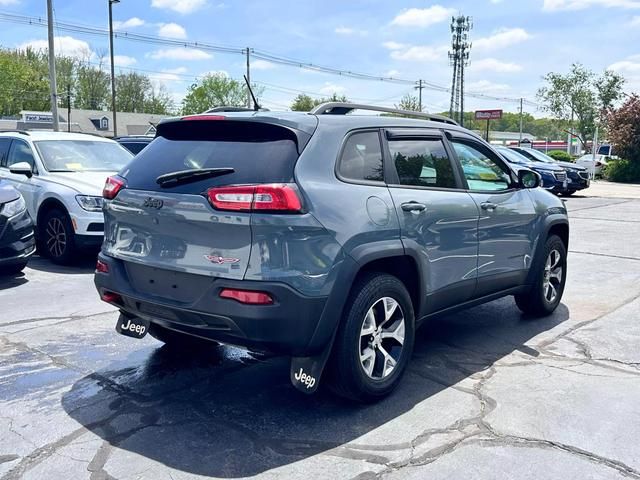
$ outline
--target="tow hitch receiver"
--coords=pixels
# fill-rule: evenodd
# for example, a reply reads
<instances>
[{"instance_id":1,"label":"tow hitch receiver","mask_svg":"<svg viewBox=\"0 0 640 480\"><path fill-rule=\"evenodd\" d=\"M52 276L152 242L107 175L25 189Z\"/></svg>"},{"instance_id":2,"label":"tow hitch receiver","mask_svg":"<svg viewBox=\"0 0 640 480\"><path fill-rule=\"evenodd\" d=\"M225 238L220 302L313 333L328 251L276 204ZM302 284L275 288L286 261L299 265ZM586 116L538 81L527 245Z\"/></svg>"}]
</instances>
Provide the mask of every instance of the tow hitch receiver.
<instances>
[{"instance_id":1,"label":"tow hitch receiver","mask_svg":"<svg viewBox=\"0 0 640 480\"><path fill-rule=\"evenodd\" d=\"M121 334L138 339L140 339L144 337L148 331L149 327L149 321L136 317L132 317L121 313L116 325L116 331Z\"/></svg>"}]
</instances>

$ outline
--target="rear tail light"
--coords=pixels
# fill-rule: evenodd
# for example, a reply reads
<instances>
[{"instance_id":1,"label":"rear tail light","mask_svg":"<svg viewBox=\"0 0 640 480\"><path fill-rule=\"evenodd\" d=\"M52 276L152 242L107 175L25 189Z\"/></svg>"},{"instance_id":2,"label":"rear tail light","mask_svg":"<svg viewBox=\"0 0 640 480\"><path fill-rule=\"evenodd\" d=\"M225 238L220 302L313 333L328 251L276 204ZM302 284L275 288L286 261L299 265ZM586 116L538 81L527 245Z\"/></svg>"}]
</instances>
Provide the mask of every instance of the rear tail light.
<instances>
[{"instance_id":1,"label":"rear tail light","mask_svg":"<svg viewBox=\"0 0 640 480\"><path fill-rule=\"evenodd\" d=\"M122 190L125 186L125 181L120 177L116 176L108 177L105 183L102 194L105 199L111 200L116 197L120 190Z\"/></svg>"},{"instance_id":2,"label":"rear tail light","mask_svg":"<svg viewBox=\"0 0 640 480\"><path fill-rule=\"evenodd\" d=\"M101 273L109 273L109 265L101 260L97 260L96 267L96 272Z\"/></svg>"},{"instance_id":3,"label":"rear tail light","mask_svg":"<svg viewBox=\"0 0 640 480\"><path fill-rule=\"evenodd\" d=\"M216 187L212 188L207 191L208 198L213 207L219 210L242 211L270 211L284 213L298 213L302 211L302 203L296 186L292 184L263 184L259 185Z\"/></svg>"},{"instance_id":4,"label":"rear tail light","mask_svg":"<svg viewBox=\"0 0 640 480\"><path fill-rule=\"evenodd\" d=\"M237 301L244 304L259 305L270 305L274 303L273 298L268 293L256 291L252 291L233 289L223 289L220 293L220 297Z\"/></svg>"}]
</instances>

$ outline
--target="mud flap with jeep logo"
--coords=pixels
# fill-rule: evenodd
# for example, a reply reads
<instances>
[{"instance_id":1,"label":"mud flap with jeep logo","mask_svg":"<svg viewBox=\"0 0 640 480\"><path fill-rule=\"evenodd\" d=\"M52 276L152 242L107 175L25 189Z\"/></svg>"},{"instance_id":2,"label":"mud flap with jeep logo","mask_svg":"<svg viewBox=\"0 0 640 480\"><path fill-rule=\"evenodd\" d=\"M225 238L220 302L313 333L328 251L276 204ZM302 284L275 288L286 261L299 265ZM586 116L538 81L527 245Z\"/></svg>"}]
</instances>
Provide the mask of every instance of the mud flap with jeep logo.
<instances>
[{"instance_id":1,"label":"mud flap with jeep logo","mask_svg":"<svg viewBox=\"0 0 640 480\"><path fill-rule=\"evenodd\" d=\"M319 385L321 376L327 361L332 350L335 337L335 333L322 352L315 356L307 357L292 357L291 361L290 378L294 387L306 394L311 394L315 393Z\"/></svg>"},{"instance_id":2,"label":"mud flap with jeep logo","mask_svg":"<svg viewBox=\"0 0 640 480\"><path fill-rule=\"evenodd\" d=\"M138 339L143 338L147 333L149 329L149 321L136 317L131 316L121 313L116 324L116 331L121 334Z\"/></svg>"}]
</instances>

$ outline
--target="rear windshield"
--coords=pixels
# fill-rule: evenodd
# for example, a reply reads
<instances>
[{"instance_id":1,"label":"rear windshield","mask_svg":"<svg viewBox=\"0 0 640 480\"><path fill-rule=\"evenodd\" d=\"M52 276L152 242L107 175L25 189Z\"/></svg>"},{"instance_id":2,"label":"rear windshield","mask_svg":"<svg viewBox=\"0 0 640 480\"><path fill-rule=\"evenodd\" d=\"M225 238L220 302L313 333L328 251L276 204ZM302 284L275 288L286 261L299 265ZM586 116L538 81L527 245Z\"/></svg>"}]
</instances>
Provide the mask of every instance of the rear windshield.
<instances>
[{"instance_id":1,"label":"rear windshield","mask_svg":"<svg viewBox=\"0 0 640 480\"><path fill-rule=\"evenodd\" d=\"M295 133L285 128L267 123L217 120L219 121L186 121L161 124L158 129L158 137L136 156L132 162L119 174L127 179L128 188L143 190L164 190L177 193L201 193L212 186L265 183L285 183L293 181L293 170L298 157ZM234 169L233 173L167 188L160 187L155 181L161 175L184 170L210 168L230 168Z\"/></svg>"}]
</instances>

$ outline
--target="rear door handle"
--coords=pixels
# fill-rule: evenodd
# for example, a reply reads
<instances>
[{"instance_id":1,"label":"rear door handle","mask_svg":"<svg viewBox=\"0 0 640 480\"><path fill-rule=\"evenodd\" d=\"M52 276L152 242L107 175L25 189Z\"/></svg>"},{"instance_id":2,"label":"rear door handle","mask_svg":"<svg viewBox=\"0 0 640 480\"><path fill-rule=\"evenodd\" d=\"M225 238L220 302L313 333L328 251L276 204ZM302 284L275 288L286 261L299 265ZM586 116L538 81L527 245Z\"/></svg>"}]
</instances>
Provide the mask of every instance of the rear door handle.
<instances>
[{"instance_id":1,"label":"rear door handle","mask_svg":"<svg viewBox=\"0 0 640 480\"><path fill-rule=\"evenodd\" d=\"M497 208L497 204L490 202L485 202L481 204L481 208L484 210L493 210Z\"/></svg>"},{"instance_id":2,"label":"rear door handle","mask_svg":"<svg viewBox=\"0 0 640 480\"><path fill-rule=\"evenodd\" d=\"M408 202L401 204L402 211L411 212L420 212L426 210L427 206L425 204L416 202Z\"/></svg>"}]
</instances>

